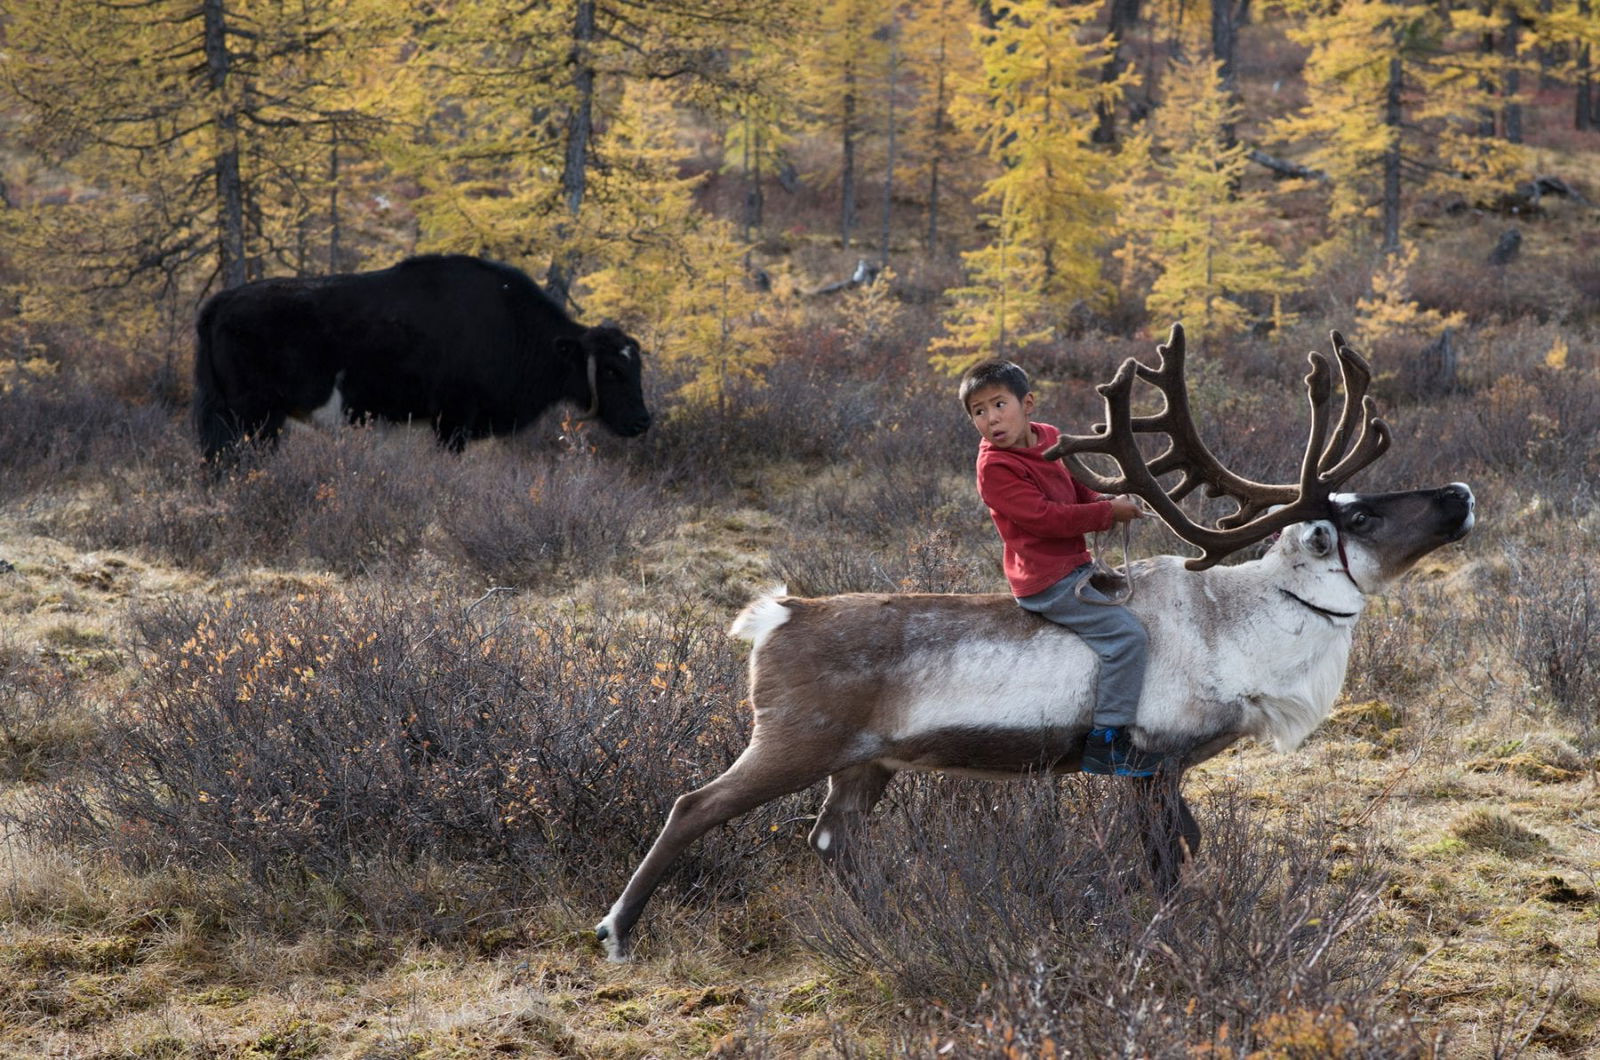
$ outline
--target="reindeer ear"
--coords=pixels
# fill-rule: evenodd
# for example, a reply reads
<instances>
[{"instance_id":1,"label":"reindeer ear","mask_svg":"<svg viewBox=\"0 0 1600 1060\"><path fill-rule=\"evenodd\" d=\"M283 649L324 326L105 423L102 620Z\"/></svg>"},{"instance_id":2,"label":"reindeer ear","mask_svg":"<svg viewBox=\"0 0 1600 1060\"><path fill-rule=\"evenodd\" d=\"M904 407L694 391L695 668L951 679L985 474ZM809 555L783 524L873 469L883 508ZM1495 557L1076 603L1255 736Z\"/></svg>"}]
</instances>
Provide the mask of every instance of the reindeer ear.
<instances>
[{"instance_id":1,"label":"reindeer ear","mask_svg":"<svg viewBox=\"0 0 1600 1060\"><path fill-rule=\"evenodd\" d=\"M1305 525L1301 533L1301 545L1307 553L1317 558L1323 558L1331 554L1337 545L1331 525L1324 521L1319 520Z\"/></svg>"}]
</instances>

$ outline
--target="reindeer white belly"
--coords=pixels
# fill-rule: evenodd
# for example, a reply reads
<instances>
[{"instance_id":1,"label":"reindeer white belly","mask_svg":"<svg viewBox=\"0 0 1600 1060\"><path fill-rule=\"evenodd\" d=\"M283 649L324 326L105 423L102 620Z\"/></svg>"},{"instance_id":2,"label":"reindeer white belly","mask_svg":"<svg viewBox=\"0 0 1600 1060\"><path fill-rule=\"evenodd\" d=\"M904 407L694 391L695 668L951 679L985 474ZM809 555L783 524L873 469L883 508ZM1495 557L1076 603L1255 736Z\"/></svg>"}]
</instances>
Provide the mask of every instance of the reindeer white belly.
<instances>
[{"instance_id":1,"label":"reindeer white belly","mask_svg":"<svg viewBox=\"0 0 1600 1060\"><path fill-rule=\"evenodd\" d=\"M949 729L1015 729L1054 725L1087 725L1091 713L1089 706L1096 680L1097 660L1084 644L1067 631L1048 630L1026 640L964 640L941 652L923 651L908 660L900 700L890 735L894 740Z\"/></svg>"},{"instance_id":2,"label":"reindeer white belly","mask_svg":"<svg viewBox=\"0 0 1600 1060\"><path fill-rule=\"evenodd\" d=\"M886 706L877 761L893 769L940 770L984 776L1012 775L1032 769L1044 768L1069 755L1075 758L1091 716L1097 661L1088 648L1068 631L1049 629L1027 638L970 636L941 650L926 649L913 653L896 675Z\"/></svg>"}]
</instances>

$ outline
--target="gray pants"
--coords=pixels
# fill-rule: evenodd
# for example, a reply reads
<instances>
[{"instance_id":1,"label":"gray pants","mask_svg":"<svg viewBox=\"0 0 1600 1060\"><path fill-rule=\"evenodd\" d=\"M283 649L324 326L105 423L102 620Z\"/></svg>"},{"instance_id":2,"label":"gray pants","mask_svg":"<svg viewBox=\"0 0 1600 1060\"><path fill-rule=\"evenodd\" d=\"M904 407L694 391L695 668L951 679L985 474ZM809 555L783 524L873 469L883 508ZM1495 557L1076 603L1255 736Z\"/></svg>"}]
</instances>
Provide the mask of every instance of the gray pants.
<instances>
[{"instance_id":1,"label":"gray pants","mask_svg":"<svg viewBox=\"0 0 1600 1060\"><path fill-rule=\"evenodd\" d=\"M1145 676L1147 633L1139 619L1124 606L1086 602L1078 598L1075 586L1089 576L1093 564L1084 564L1041 593L1016 599L1020 606L1076 633L1100 659L1093 724L1097 727L1124 727L1134 723ZM1085 594L1104 601L1106 597L1090 586L1085 586Z\"/></svg>"}]
</instances>

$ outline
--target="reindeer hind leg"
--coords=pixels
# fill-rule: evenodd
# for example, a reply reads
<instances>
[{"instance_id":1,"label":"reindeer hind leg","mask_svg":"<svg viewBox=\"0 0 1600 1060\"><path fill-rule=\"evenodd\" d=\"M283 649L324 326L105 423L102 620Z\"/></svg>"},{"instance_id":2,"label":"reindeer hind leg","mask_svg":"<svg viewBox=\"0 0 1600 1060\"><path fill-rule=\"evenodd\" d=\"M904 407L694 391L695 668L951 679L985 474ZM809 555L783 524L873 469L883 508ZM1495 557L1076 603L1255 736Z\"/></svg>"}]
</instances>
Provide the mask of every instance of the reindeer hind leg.
<instances>
[{"instance_id":1,"label":"reindeer hind leg","mask_svg":"<svg viewBox=\"0 0 1600 1060\"><path fill-rule=\"evenodd\" d=\"M595 928L596 936L604 943L610 961L626 961L631 947L631 932L648 900L681 852L712 828L765 803L807 787L829 775L834 763L810 764L784 748L770 747L755 739L723 774L701 787L678 798L656 840L603 920Z\"/></svg>"},{"instance_id":2,"label":"reindeer hind leg","mask_svg":"<svg viewBox=\"0 0 1600 1060\"><path fill-rule=\"evenodd\" d=\"M809 838L810 846L828 863L841 865L863 820L881 798L895 771L874 762L866 762L838 771L830 776L828 793Z\"/></svg>"}]
</instances>

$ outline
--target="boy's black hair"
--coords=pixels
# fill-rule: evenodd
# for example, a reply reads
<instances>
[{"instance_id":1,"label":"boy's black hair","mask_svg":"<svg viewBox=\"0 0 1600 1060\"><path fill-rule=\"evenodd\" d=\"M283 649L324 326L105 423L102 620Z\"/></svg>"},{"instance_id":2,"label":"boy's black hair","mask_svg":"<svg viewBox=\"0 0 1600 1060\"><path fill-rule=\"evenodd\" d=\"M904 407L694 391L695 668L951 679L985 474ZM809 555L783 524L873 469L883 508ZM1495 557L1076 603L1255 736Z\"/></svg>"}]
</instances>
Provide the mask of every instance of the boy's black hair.
<instances>
[{"instance_id":1,"label":"boy's black hair","mask_svg":"<svg viewBox=\"0 0 1600 1060\"><path fill-rule=\"evenodd\" d=\"M997 385L1004 387L1019 400L1025 398L1030 391L1027 373L1013 362L995 359L981 362L964 371L959 384L958 395L964 410L971 394L982 388Z\"/></svg>"}]
</instances>

